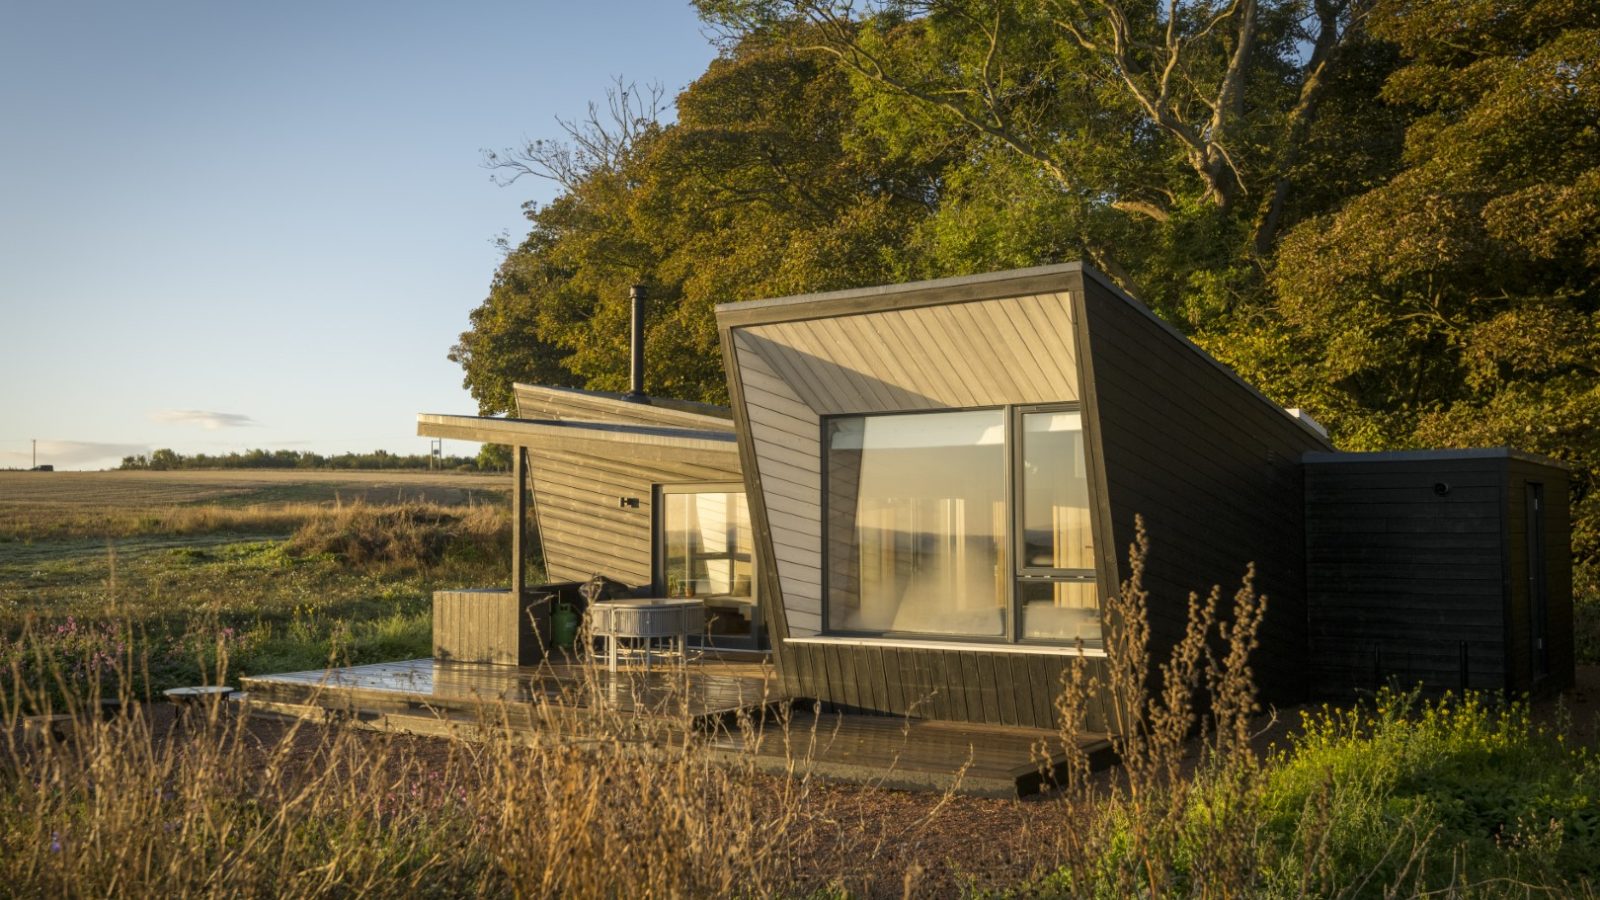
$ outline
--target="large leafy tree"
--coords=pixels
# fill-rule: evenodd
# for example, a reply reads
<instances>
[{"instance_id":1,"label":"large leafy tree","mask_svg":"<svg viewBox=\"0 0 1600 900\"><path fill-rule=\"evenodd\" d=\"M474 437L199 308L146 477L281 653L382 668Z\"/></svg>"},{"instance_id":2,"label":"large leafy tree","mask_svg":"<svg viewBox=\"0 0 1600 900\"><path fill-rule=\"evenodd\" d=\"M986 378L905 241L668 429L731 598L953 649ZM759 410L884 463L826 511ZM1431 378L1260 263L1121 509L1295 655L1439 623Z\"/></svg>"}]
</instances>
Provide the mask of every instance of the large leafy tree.
<instances>
[{"instance_id":1,"label":"large leafy tree","mask_svg":"<svg viewBox=\"0 0 1600 900\"><path fill-rule=\"evenodd\" d=\"M717 303L887 281L899 277L908 240L929 210L933 162L885 164L876 140L856 127L858 101L845 74L829 60L759 36L728 48L677 100L677 122L657 125L654 105L614 89L611 109L567 127L567 141L535 143L489 160L503 172L555 178L564 192L550 205L530 209L531 235L509 253L451 357L463 363L466 383L486 413L510 409L510 383L521 379L615 391L627 387L628 286L643 282L652 296L647 334L649 391L689 399L726 400L713 308Z\"/></svg>"},{"instance_id":2,"label":"large leafy tree","mask_svg":"<svg viewBox=\"0 0 1600 900\"><path fill-rule=\"evenodd\" d=\"M1030 257L1086 258L1189 329L1219 328L1237 306L1260 297L1260 271L1279 234L1313 203L1334 201L1306 165L1326 109L1376 86L1351 76L1371 69L1370 44L1363 37L1364 0L868 0L699 0L705 18L736 35L798 21L810 26L786 32L793 45L831 55L852 75L876 130L891 137L890 148L910 155L958 147L938 201L942 218L925 236L930 270L952 272ZM1391 154L1376 153L1379 168ZM977 234L965 225L981 219Z\"/></svg>"},{"instance_id":3,"label":"large leafy tree","mask_svg":"<svg viewBox=\"0 0 1600 900\"><path fill-rule=\"evenodd\" d=\"M1600 470L1600 7L1583 0L1385 0L1374 9L1370 30L1396 46L1406 62L1383 87L1384 100L1417 113L1406 132L1403 170L1335 211L1303 222L1288 234L1276 259L1273 280L1279 315L1236 346L1235 360L1266 383L1291 389L1331 421L1346 444L1358 447L1511 445L1568 460L1579 468L1577 550L1590 565L1600 550L1600 500L1590 488Z\"/></svg>"},{"instance_id":4,"label":"large leafy tree","mask_svg":"<svg viewBox=\"0 0 1600 900\"><path fill-rule=\"evenodd\" d=\"M531 234L508 254L454 354L485 412L508 410L513 379L621 390L626 376L627 285L645 282L654 296L648 342L652 392L721 401L724 387L711 307L718 302L1087 258L1280 401L1312 409L1348 448L1507 444L1568 459L1580 468L1577 544L1582 560L1600 557L1600 495L1587 489L1600 470L1600 105L1597 9L1590 0L713 0L697 0L704 17L728 36L721 57L677 99L677 121L659 124L660 96L615 91L613 108L568 127L566 138L493 158L502 172L556 178L563 195L530 213Z\"/></svg>"}]
</instances>

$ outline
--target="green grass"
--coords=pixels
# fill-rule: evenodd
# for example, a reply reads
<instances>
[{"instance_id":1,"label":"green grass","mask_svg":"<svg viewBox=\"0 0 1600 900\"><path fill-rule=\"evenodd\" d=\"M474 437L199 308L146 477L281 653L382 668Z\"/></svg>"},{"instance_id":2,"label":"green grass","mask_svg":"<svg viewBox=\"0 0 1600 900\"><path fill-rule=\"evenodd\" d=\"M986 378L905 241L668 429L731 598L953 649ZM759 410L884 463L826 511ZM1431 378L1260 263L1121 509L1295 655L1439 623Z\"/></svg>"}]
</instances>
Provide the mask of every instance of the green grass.
<instances>
[{"instance_id":1,"label":"green grass","mask_svg":"<svg viewBox=\"0 0 1600 900\"><path fill-rule=\"evenodd\" d=\"M1560 732L1536 725L1524 704L1506 704L1475 695L1423 701L1416 696L1387 691L1371 702L1351 708L1326 707L1308 714L1288 747L1269 755L1260 765L1201 769L1156 863L1169 892L1270 897L1329 896L1585 896L1600 883L1600 764L1590 750L1571 746ZM1086 845L1096 849L1095 859L1078 861L1024 892L1052 896L1116 896L1131 872L1143 873L1153 861L1137 857L1137 836L1165 826L1129 798L1094 811Z\"/></svg>"},{"instance_id":2,"label":"green grass","mask_svg":"<svg viewBox=\"0 0 1600 900\"><path fill-rule=\"evenodd\" d=\"M33 538L0 544L0 669L38 680L55 663L72 678L64 689L77 690L105 674L112 658L124 658L136 672L148 672L147 690L200 682L225 650L231 677L426 656L430 652L431 592L444 588L491 585L504 581L508 546L503 515L491 509L358 506L307 512L298 528L275 535L233 534L238 519L221 515L217 531L175 533L161 522L132 537Z\"/></svg>"}]
</instances>

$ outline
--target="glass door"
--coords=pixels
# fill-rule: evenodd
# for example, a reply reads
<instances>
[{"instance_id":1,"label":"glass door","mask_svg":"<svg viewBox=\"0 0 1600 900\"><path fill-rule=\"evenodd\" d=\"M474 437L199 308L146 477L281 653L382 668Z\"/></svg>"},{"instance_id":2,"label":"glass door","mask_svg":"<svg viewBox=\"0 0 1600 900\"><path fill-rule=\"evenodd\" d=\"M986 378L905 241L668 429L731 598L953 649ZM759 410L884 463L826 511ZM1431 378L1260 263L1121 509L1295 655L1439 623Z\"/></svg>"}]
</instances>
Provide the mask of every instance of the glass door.
<instances>
[{"instance_id":1,"label":"glass door","mask_svg":"<svg viewBox=\"0 0 1600 900\"><path fill-rule=\"evenodd\" d=\"M755 592L754 539L746 498L741 484L691 484L657 486L656 557L656 590L668 597L701 599L706 609L706 623L700 642L703 646L754 648L761 647L764 630Z\"/></svg>"}]
</instances>

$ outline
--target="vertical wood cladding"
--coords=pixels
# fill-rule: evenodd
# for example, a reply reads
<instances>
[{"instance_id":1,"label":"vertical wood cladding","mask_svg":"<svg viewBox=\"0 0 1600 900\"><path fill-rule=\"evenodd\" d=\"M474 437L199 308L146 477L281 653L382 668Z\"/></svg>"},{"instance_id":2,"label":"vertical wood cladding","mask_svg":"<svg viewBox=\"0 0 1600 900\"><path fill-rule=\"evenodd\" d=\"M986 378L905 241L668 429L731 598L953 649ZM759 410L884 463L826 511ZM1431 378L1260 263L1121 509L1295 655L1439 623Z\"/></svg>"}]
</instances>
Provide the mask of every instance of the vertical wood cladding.
<instances>
[{"instance_id":1,"label":"vertical wood cladding","mask_svg":"<svg viewBox=\"0 0 1600 900\"><path fill-rule=\"evenodd\" d=\"M1419 683L1432 690L1471 688L1521 692L1569 684L1572 671L1570 555L1565 472L1499 451L1424 452L1383 454L1317 454L1306 463L1307 556L1310 575L1310 668L1317 694L1338 697L1393 681L1406 688ZM1529 481L1544 485L1544 560L1549 606L1552 680L1540 685L1532 684L1525 492Z\"/></svg>"},{"instance_id":2,"label":"vertical wood cladding","mask_svg":"<svg viewBox=\"0 0 1600 900\"><path fill-rule=\"evenodd\" d=\"M1106 475L1102 499L1108 510L1114 540L1105 545L1113 573L1126 573L1126 550L1134 540L1135 516L1143 516L1152 543L1145 574L1153 650L1158 660L1182 636L1189 594L1221 585L1229 602L1249 562L1257 566L1256 590L1269 598L1254 669L1267 699L1293 700L1303 695L1306 636L1305 571L1300 458L1303 452L1328 449L1328 443L1242 382L1134 302L1087 273L1084 277L1086 393ZM1116 574L1105 587L1114 591Z\"/></svg>"}]
</instances>

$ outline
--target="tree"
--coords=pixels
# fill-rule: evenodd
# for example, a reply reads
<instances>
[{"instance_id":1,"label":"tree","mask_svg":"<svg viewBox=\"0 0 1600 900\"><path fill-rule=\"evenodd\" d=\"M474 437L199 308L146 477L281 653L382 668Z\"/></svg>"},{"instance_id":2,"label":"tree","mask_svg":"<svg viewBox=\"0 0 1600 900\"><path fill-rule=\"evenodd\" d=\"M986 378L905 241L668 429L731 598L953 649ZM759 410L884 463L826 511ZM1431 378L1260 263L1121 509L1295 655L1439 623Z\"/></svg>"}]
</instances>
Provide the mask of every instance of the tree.
<instances>
[{"instance_id":1,"label":"tree","mask_svg":"<svg viewBox=\"0 0 1600 900\"><path fill-rule=\"evenodd\" d=\"M1510 445L1570 461L1578 467L1575 549L1587 568L1600 556L1600 500L1592 489L1600 469L1600 7L1576 0L1382 0L1372 12L1371 32L1395 45L1406 63L1387 80L1382 97L1391 105L1413 109L1401 172L1330 213L1311 217L1286 235L1272 278L1279 312L1235 358L1250 374L1280 387L1292 384L1304 402L1324 415L1345 443L1365 447Z\"/></svg>"},{"instance_id":2,"label":"tree","mask_svg":"<svg viewBox=\"0 0 1600 900\"><path fill-rule=\"evenodd\" d=\"M677 99L678 121L668 126L640 122L639 108L614 102L582 123L565 123L569 143L533 142L516 153L495 155L503 173L552 177L564 190L553 203L529 211L531 235L507 255L483 304L452 352L484 413L507 411L512 407L511 384L519 380L621 391L628 385L628 286L642 282L650 289L646 387L653 393L715 402L727 399L713 309L716 303L888 281L900 274L906 243L927 213L931 165L883 164L877 147L856 128L856 98L845 75L824 56L793 51L762 37L731 47Z\"/></svg>"},{"instance_id":3,"label":"tree","mask_svg":"<svg viewBox=\"0 0 1600 900\"><path fill-rule=\"evenodd\" d=\"M923 127L900 127L899 133L924 133L926 142L963 141L969 158L1047 183L1052 211L1059 228L1050 244L1071 243L1063 256L1084 257L1187 328L1204 329L1259 287L1259 264L1298 210L1297 193L1308 176L1303 158L1334 86L1352 87L1340 70L1360 62L1366 0L1043 0L869 0L858 5L827 0L698 0L703 17L732 35L780 30L794 46L829 54L854 75L862 89L895 98L879 107Z\"/></svg>"}]
</instances>

